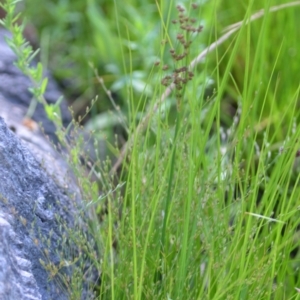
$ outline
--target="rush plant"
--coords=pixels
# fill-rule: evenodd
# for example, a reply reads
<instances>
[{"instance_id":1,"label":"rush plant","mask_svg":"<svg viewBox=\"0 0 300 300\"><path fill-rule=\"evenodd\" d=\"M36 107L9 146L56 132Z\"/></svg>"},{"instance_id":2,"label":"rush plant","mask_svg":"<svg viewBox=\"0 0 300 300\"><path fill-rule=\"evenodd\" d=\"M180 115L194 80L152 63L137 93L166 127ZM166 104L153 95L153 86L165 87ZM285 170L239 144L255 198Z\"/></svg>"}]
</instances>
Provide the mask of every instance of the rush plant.
<instances>
[{"instance_id":1,"label":"rush plant","mask_svg":"<svg viewBox=\"0 0 300 300\"><path fill-rule=\"evenodd\" d=\"M99 172L95 172L104 190L102 194L78 172L78 181L83 183L83 199L87 199L87 208L94 207L93 238L100 251L99 257L93 255L92 247L86 247L101 275L101 283L94 288L99 299L298 299L300 285L299 270L299 173L296 166L299 153L299 81L297 63L300 59L299 36L296 17L299 12L299 2L282 3L266 0L261 2L250 1L237 5L237 1L215 1L199 4L186 1L177 6L172 2L155 2L160 22L160 34L153 36L153 45L160 45L147 80L152 90L150 98L146 88L138 97L130 80L126 82L126 122L128 136L113 165L107 164ZM131 47L123 58L125 74L132 75L135 53ZM11 16L2 22L15 35L22 31ZM120 28L124 21L118 5L114 2L116 28ZM119 41L130 41L129 35L119 30ZM17 57L31 57L23 47ZM5 8L8 12L16 3L8 0ZM38 76L37 86L42 87L44 81ZM135 8L135 1L127 0L126 4ZM25 44L12 39L11 46ZM101 75L94 78L101 82Z\"/></svg>"}]
</instances>

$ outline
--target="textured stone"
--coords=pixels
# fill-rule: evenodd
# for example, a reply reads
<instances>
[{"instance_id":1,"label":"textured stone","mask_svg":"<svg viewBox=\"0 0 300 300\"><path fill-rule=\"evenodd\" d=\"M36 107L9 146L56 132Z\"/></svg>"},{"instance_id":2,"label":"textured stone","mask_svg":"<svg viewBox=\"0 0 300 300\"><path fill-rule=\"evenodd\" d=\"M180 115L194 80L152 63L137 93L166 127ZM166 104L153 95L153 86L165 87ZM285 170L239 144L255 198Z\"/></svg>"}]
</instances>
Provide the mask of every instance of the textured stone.
<instances>
[{"instance_id":1,"label":"textured stone","mask_svg":"<svg viewBox=\"0 0 300 300\"><path fill-rule=\"evenodd\" d=\"M23 120L32 97L28 90L30 82L13 64L15 56L4 41L5 31L0 29L0 192L0 300L6 300L37 299L50 300L54 299L58 300L69 299L68 295L58 280L50 280L50 275L41 264L41 260L58 265L62 258L60 253L67 250L62 242L65 233L60 224L64 223L71 229L74 225L74 218L78 219L78 211L76 207L80 206L80 193L75 180L61 154L54 150L51 143L34 122L41 123L45 133L54 143L58 142L55 133L55 127L46 117L42 106L38 105L33 118L33 125L24 123ZM48 88L45 97L50 103L54 103L60 96L58 88L50 77ZM63 122L66 126L71 119L65 102L61 105ZM71 275L73 270L65 268L64 273ZM88 299L86 293L82 290L83 299Z\"/></svg>"}]
</instances>

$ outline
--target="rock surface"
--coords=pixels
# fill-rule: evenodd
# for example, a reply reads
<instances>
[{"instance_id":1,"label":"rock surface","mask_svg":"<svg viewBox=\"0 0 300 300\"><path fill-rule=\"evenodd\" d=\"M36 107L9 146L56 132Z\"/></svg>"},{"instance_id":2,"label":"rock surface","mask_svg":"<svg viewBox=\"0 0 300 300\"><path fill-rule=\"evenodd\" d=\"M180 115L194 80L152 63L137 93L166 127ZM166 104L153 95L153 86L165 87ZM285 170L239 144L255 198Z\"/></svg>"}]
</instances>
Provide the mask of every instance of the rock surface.
<instances>
[{"instance_id":1,"label":"rock surface","mask_svg":"<svg viewBox=\"0 0 300 300\"><path fill-rule=\"evenodd\" d=\"M60 250L66 246L61 243L66 232L61 227L63 221L70 229L74 224L74 216L79 212L75 209L80 203L80 193L74 179L62 157L53 149L52 145L34 122L41 123L45 133L53 142L57 143L54 125L47 119L42 106L38 106L32 118L34 124L25 124L23 120L32 97L28 90L31 82L12 64L16 57L4 41L4 37L8 33L0 28L0 191L0 300L54 299L58 300L69 299L69 295L58 280L49 280L50 275L41 264L41 260L58 266L61 261ZM54 103L60 96L58 88L50 77L48 88L45 96L48 102ZM66 103L62 103L62 115L64 124L67 125L71 119ZM72 270L65 269L64 272L70 274Z\"/></svg>"}]
</instances>

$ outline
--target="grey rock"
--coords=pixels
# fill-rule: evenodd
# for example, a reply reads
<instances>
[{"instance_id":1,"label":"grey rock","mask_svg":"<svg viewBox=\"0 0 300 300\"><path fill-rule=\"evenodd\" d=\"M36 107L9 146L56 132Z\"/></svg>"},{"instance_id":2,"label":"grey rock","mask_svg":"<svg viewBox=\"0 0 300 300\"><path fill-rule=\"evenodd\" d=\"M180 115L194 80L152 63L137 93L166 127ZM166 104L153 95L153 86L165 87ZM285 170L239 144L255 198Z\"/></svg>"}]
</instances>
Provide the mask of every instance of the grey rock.
<instances>
[{"instance_id":1,"label":"grey rock","mask_svg":"<svg viewBox=\"0 0 300 300\"><path fill-rule=\"evenodd\" d=\"M58 140L55 135L55 127L46 117L42 107L38 106L32 119L43 125L45 134L51 139L47 139L40 128L33 128L22 123L24 117L31 98L28 88L31 82L13 65L15 56L4 41L7 32L0 28L0 242L0 300L37 299L48 300L57 300L70 299L66 288L58 278L51 279L50 272L45 269L41 262L51 263L57 267L64 258L61 253L68 252L67 246L76 254L76 245L72 242L67 244L63 242L68 234L63 228L62 223L69 228L80 225L84 231L85 222L77 216L81 205L81 196L74 177L62 155L54 149L52 142L57 144ZM46 96L47 101L53 103L61 96L55 82L50 78ZM71 119L66 103L63 102L61 107L64 125L68 125ZM62 272L67 275L72 276L72 267L65 267ZM83 288L82 299L90 299L88 291Z\"/></svg>"},{"instance_id":2,"label":"grey rock","mask_svg":"<svg viewBox=\"0 0 300 300\"><path fill-rule=\"evenodd\" d=\"M0 250L2 262L0 276L4 281L0 285L3 289L0 293L8 299L45 299L68 299L63 291L59 290L55 281L48 281L49 276L39 260L47 261L44 256L45 248L49 254L49 260L55 264L59 263L60 258L57 252L60 246L60 241L62 233L59 229L59 223L54 216L58 216L67 222L72 226L73 222L72 215L73 208L69 196L63 193L62 189L58 189L57 185L42 167L32 154L9 129L2 118L0 118L0 194L1 232L2 237Z\"/></svg>"},{"instance_id":3,"label":"grey rock","mask_svg":"<svg viewBox=\"0 0 300 300\"><path fill-rule=\"evenodd\" d=\"M0 299L6 300L15 299L42 299L41 295L38 289L36 281L31 271L32 265L30 261L17 255L21 252L17 249L22 246L22 242L18 238L16 233L7 219L11 219L11 216L3 214L0 218L0 237L1 241L0 252L0 263L1 267L0 276Z\"/></svg>"}]
</instances>

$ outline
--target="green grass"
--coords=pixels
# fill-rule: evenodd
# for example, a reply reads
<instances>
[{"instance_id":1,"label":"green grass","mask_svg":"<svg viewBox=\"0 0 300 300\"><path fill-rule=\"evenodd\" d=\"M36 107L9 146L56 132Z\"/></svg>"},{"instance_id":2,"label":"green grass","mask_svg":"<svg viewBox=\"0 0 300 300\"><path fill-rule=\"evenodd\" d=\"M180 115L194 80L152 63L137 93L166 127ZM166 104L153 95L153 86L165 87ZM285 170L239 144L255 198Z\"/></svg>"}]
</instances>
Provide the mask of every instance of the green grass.
<instances>
[{"instance_id":1,"label":"green grass","mask_svg":"<svg viewBox=\"0 0 300 300\"><path fill-rule=\"evenodd\" d=\"M125 6L103 1L107 18L114 16L111 20L93 16L100 11L91 9L97 4L92 1L75 1L74 9L85 4L84 16L90 19L91 33L88 37L81 35L74 51L70 49L70 58L77 53L84 38L93 39L92 53L97 53L95 45L99 45L98 59L117 65L124 74L111 82L103 80L107 86L116 85L122 76L128 79L119 91L123 101L121 111L125 116L128 128L127 159L123 159L123 170L118 178L119 188L111 179L109 166L103 167L101 176L102 190L107 197L98 201L97 186L91 190L88 182L77 173L82 187L84 198L96 203L92 206L98 214L106 207L108 213L101 217L101 225L94 224L94 237L102 258L95 257L95 265L101 272L101 285L97 287L99 299L299 299L296 288L300 287L299 268L299 189L299 169L297 165L299 142L299 76L298 67L300 59L299 6L283 8L275 12L267 12L281 1L250 1L240 4L235 1L210 1L193 10L187 1L183 1L189 14L197 19L197 25L203 21L205 31L195 36L183 32L185 38L192 41L188 54L183 60L175 61L169 51L172 47L180 54L183 50L175 36L182 30L170 21L177 18L176 2L171 1L155 4L147 0L139 2L127 1ZM161 99L166 87L159 83L176 68L187 66L206 47L219 38L226 26L242 20L243 24L231 37L206 56L205 60L195 67L193 79L176 88L169 96ZM51 6L54 12L66 5L53 28L63 35L63 23L71 18L68 1L59 1L57 7ZM134 73L141 68L145 85L139 93L136 89ZM245 20L262 7L268 10L262 17L248 24ZM51 59L66 62L65 56L56 53ZM110 43L121 44L110 55ZM125 43L136 43L137 50L131 47L121 47ZM105 39L109 39L105 45L101 42L93 44L97 39ZM85 72L76 75L84 82ZM78 59L86 60L84 49ZM169 64L169 70L162 71L163 64ZM154 66L155 60L160 60L160 66ZM93 57L88 59L97 66ZM149 28L157 28L156 34ZM89 76L96 82L97 77Z\"/></svg>"}]
</instances>

